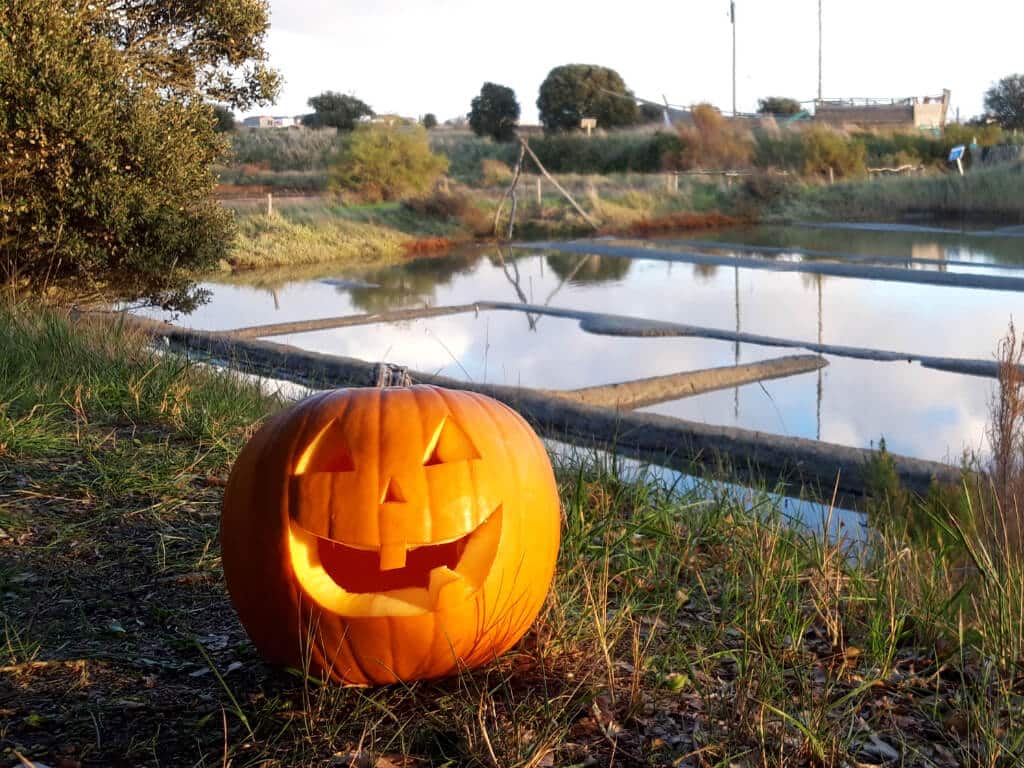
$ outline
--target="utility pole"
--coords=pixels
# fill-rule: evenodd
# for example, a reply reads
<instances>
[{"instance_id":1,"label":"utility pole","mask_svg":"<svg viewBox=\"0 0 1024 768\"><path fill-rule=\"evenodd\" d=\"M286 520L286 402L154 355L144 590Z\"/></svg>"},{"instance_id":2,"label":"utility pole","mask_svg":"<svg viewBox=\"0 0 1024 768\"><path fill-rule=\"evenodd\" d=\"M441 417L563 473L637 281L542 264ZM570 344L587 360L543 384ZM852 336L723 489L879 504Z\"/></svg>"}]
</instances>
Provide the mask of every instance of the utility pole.
<instances>
[{"instance_id":1,"label":"utility pole","mask_svg":"<svg viewBox=\"0 0 1024 768\"><path fill-rule=\"evenodd\" d=\"M735 0L730 0L730 17L732 28L732 108L733 118L737 113L736 90L736 32L735 9Z\"/></svg>"},{"instance_id":2,"label":"utility pole","mask_svg":"<svg viewBox=\"0 0 1024 768\"><path fill-rule=\"evenodd\" d=\"M823 99L822 78L822 61L823 37L822 14L822 0L818 0L818 25L819 39L818 62L818 100L819 102Z\"/></svg>"}]
</instances>

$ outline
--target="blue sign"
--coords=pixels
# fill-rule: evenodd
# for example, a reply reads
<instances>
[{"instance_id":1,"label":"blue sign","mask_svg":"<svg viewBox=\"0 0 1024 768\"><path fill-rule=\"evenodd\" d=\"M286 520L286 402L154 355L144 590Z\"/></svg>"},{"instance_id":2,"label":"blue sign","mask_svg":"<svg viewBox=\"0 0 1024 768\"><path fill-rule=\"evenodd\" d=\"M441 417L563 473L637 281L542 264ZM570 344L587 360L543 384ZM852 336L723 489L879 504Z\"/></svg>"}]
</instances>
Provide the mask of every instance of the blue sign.
<instances>
[{"instance_id":1,"label":"blue sign","mask_svg":"<svg viewBox=\"0 0 1024 768\"><path fill-rule=\"evenodd\" d=\"M965 150L965 145L957 145L951 149L948 159L948 163L953 163L962 158L964 154Z\"/></svg>"}]
</instances>

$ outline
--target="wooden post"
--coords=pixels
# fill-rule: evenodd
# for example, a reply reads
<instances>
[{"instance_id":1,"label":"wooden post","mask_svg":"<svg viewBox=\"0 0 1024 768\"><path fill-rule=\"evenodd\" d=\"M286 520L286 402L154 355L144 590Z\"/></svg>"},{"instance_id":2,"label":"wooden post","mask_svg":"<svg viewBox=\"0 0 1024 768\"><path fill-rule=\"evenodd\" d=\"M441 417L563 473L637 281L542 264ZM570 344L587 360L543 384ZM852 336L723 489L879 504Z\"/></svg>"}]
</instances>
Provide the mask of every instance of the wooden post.
<instances>
[{"instance_id":1,"label":"wooden post","mask_svg":"<svg viewBox=\"0 0 1024 768\"><path fill-rule=\"evenodd\" d=\"M273 198L272 193L268 192L267 195L267 210L266 214L269 216L273 215Z\"/></svg>"},{"instance_id":2,"label":"wooden post","mask_svg":"<svg viewBox=\"0 0 1024 768\"><path fill-rule=\"evenodd\" d=\"M538 175L536 182L536 197L537 205L538 209L542 208L542 178Z\"/></svg>"},{"instance_id":3,"label":"wooden post","mask_svg":"<svg viewBox=\"0 0 1024 768\"><path fill-rule=\"evenodd\" d=\"M830 185L835 183L834 171L833 167L830 166L828 170L829 172L829 181Z\"/></svg>"}]
</instances>

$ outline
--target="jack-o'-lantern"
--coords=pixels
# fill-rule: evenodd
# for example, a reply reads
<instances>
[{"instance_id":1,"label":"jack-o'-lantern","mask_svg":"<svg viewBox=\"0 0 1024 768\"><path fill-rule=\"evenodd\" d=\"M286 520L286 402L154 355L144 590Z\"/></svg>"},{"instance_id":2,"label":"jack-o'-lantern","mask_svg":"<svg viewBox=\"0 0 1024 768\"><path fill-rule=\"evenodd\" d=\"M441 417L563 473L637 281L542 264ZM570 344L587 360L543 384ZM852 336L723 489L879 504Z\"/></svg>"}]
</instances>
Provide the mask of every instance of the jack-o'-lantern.
<instances>
[{"instance_id":1,"label":"jack-o'-lantern","mask_svg":"<svg viewBox=\"0 0 1024 768\"><path fill-rule=\"evenodd\" d=\"M224 570L233 604L257 649L272 662L313 669L349 684L378 684L436 677L488 662L514 645L535 619L551 582L558 548L560 518L556 485L544 445L521 417L505 405L476 393L415 386L377 389L344 389L318 394L275 416L254 435L236 461L225 495L221 531Z\"/></svg>"}]
</instances>

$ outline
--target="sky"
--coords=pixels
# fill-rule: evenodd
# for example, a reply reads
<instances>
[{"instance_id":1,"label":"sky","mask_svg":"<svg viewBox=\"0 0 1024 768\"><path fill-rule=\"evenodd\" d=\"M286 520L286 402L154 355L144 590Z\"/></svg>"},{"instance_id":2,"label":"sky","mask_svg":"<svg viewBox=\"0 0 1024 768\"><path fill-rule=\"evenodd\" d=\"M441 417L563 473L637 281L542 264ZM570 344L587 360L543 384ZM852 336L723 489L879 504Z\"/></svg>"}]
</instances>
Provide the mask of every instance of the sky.
<instances>
[{"instance_id":1,"label":"sky","mask_svg":"<svg viewBox=\"0 0 1024 768\"><path fill-rule=\"evenodd\" d=\"M441 121L466 114L485 80L513 87L522 106L522 123L537 122L536 97L541 82L553 67L568 63L598 64L616 69L637 96L684 106L707 100L724 110L732 109L732 38L728 0L635 0L622 4L598 0L520 0L512 4L489 0L271 0L271 25L267 39L271 62L286 80L276 105L245 113L289 115L308 113L307 98L326 90L355 94L378 112L417 117L432 111ZM823 94L825 98L924 96L952 90L952 118L958 107L963 120L982 112L984 91L1001 77L1024 70L1019 36L1024 24L1024 4L1013 0L977 0L968 4L943 0L823 0ZM818 94L818 0L736 0L737 110L755 112L758 98L776 94L809 101Z\"/></svg>"}]
</instances>

